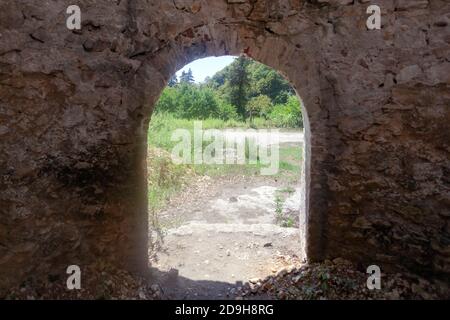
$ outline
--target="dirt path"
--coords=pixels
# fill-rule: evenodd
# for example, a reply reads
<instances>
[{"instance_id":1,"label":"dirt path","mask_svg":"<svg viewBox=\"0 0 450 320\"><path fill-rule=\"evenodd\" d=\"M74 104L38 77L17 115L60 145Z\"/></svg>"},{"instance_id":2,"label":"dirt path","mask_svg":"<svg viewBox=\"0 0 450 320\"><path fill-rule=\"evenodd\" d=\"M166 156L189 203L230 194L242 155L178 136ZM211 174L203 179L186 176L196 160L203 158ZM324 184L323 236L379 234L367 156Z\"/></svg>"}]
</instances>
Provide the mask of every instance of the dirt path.
<instances>
[{"instance_id":1,"label":"dirt path","mask_svg":"<svg viewBox=\"0 0 450 320\"><path fill-rule=\"evenodd\" d=\"M276 195L278 190L287 187L274 178L233 176L214 180L205 178L199 181L186 192L172 201L170 205L161 215L162 222L170 227L164 237L163 249L153 258L152 265L157 281L164 290L164 298L173 299L235 299L234 291L251 279L267 277L289 263L287 260L299 253L300 234L297 228L282 228L275 223ZM298 212L298 188L293 192L287 200L283 209L292 212Z\"/></svg>"}]
</instances>

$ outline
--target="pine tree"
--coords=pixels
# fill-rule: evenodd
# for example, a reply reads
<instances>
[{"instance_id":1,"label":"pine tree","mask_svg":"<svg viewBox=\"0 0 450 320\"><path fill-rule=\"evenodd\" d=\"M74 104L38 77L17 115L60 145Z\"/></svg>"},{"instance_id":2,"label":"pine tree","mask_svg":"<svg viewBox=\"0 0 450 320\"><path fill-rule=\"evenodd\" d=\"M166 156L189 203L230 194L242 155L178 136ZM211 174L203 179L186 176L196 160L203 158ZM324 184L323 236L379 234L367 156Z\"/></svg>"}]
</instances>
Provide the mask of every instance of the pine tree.
<instances>
[{"instance_id":1,"label":"pine tree","mask_svg":"<svg viewBox=\"0 0 450 320\"><path fill-rule=\"evenodd\" d=\"M171 87L175 87L178 83L178 79L176 74L174 74L169 81L168 86Z\"/></svg>"},{"instance_id":2,"label":"pine tree","mask_svg":"<svg viewBox=\"0 0 450 320\"><path fill-rule=\"evenodd\" d=\"M187 75L185 71L183 70L181 75L180 78L180 83L185 83L187 79Z\"/></svg>"},{"instance_id":3,"label":"pine tree","mask_svg":"<svg viewBox=\"0 0 450 320\"><path fill-rule=\"evenodd\" d=\"M241 56L231 65L229 79L230 92L229 96L231 104L235 105L237 107L237 111L241 116L245 117L246 111L246 105L248 101L248 94L250 82L249 78L248 67L250 60L243 56Z\"/></svg>"},{"instance_id":4,"label":"pine tree","mask_svg":"<svg viewBox=\"0 0 450 320\"><path fill-rule=\"evenodd\" d=\"M189 68L187 75L187 79L189 83L194 83L195 81L192 70L190 69Z\"/></svg>"},{"instance_id":5,"label":"pine tree","mask_svg":"<svg viewBox=\"0 0 450 320\"><path fill-rule=\"evenodd\" d=\"M193 84L195 82L192 70L190 69L189 68L188 72L183 71L181 76L180 79L180 83L184 83Z\"/></svg>"}]
</instances>

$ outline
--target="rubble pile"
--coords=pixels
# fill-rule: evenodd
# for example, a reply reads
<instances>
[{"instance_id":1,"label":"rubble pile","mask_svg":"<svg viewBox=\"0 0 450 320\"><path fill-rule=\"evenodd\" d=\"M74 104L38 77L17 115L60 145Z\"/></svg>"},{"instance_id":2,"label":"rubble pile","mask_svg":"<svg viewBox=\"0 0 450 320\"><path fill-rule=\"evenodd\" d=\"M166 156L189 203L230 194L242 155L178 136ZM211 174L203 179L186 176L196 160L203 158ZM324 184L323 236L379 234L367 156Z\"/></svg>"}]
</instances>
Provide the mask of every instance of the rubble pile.
<instances>
[{"instance_id":1,"label":"rubble pile","mask_svg":"<svg viewBox=\"0 0 450 320\"><path fill-rule=\"evenodd\" d=\"M387 299L391 300L404 299L448 299L450 295L448 282L435 280L431 282L411 274L381 274L381 290L368 290L367 281L369 275L359 270L349 262L340 258L331 261L320 263L288 266L279 270L273 275L263 279L253 279L233 292L238 299L259 299L304 300L354 300Z\"/></svg>"}]
</instances>

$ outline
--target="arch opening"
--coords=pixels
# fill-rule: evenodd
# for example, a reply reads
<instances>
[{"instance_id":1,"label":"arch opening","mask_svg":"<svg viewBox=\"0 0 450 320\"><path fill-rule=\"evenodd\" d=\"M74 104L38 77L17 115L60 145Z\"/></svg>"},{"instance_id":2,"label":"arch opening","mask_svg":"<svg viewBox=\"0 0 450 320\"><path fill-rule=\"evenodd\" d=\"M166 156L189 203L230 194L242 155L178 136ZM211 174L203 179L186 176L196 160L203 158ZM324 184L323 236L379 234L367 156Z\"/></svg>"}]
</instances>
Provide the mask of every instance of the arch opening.
<instances>
[{"instance_id":1,"label":"arch opening","mask_svg":"<svg viewBox=\"0 0 450 320\"><path fill-rule=\"evenodd\" d=\"M326 160L326 149L322 144L328 131L325 122L320 120L328 117L321 105L321 93L318 68L315 58L315 47L311 46L307 47L297 46L282 37L276 37L261 31L256 26L226 26L213 24L207 28L195 29L195 35L186 38L184 34L177 38L148 62L139 80L143 80L150 72L158 74L158 82L152 82L152 91L149 95L150 101L143 116L143 127L142 136L146 135L148 129L149 117L157 101L165 86L176 71L197 60L209 57L232 56L244 55L277 71L289 82L301 102L302 108L305 145L303 158L304 164L302 174L303 185L302 192L302 211L306 214L302 217L301 226L304 230L305 240L303 244L305 255L310 261L319 261L323 258L325 249L323 245L324 215L323 205L326 197L326 190L321 172L323 164ZM239 34L247 32L260 35L254 38L241 37ZM320 133L319 139L312 140L312 132ZM311 164L311 155L313 149L316 154L315 162ZM310 184L320 188L313 191L309 190ZM148 141L144 140L144 147Z\"/></svg>"},{"instance_id":2,"label":"arch opening","mask_svg":"<svg viewBox=\"0 0 450 320\"><path fill-rule=\"evenodd\" d=\"M296 91L286 79L275 70L248 57L242 55L238 57L206 58L187 65L170 78L153 111L148 134L149 222L150 233L149 250L152 270L174 295L179 298L180 290L188 294L185 287L189 286L194 294L201 294L226 295L232 283L267 277L274 270L305 261L305 152L301 102ZM195 80L196 73L215 66L216 72L207 71L208 77ZM205 139L196 145L198 131ZM175 275L177 286L169 281ZM202 157L197 158L198 146Z\"/></svg>"}]
</instances>

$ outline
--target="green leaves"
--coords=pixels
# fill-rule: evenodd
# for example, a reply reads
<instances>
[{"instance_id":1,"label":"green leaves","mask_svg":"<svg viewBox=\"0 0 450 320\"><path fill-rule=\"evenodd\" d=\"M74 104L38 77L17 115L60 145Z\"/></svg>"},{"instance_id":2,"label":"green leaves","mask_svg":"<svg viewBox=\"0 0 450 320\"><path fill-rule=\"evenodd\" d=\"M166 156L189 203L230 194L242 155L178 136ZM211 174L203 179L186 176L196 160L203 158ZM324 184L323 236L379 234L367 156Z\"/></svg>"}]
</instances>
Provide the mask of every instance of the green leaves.
<instances>
[{"instance_id":1,"label":"green leaves","mask_svg":"<svg viewBox=\"0 0 450 320\"><path fill-rule=\"evenodd\" d=\"M214 117L219 113L219 102L215 93L212 89L186 83L182 83L172 87L167 87L163 92L155 108L155 112L167 112L173 114L178 118L195 119L204 119Z\"/></svg>"},{"instance_id":2,"label":"green leaves","mask_svg":"<svg viewBox=\"0 0 450 320\"><path fill-rule=\"evenodd\" d=\"M184 83L193 84L195 81L192 70L190 68L187 72L183 71L180 77L180 83Z\"/></svg>"},{"instance_id":3,"label":"green leaves","mask_svg":"<svg viewBox=\"0 0 450 320\"><path fill-rule=\"evenodd\" d=\"M168 86L162 94L155 111L173 114L177 118L204 120L210 118L218 118L226 121L231 120L244 120L249 119L253 123L259 120L270 121L274 127L290 128L302 126L302 118L300 102L296 96L294 90L286 80L276 71L264 65L245 57L239 57L231 64L201 84L195 84L193 78L192 71L183 72L178 83L176 77L172 78Z\"/></svg>"},{"instance_id":4,"label":"green leaves","mask_svg":"<svg viewBox=\"0 0 450 320\"><path fill-rule=\"evenodd\" d=\"M247 115L251 120L254 116L258 116L267 118L267 117L270 113L271 112L273 107L271 99L268 96L264 95L260 95L258 96L253 98L248 102L246 106Z\"/></svg>"},{"instance_id":5,"label":"green leaves","mask_svg":"<svg viewBox=\"0 0 450 320\"><path fill-rule=\"evenodd\" d=\"M282 127L286 128L301 127L303 124L300 101L296 96L290 96L285 104L279 104L274 107L269 117L273 122L276 127Z\"/></svg>"}]
</instances>

